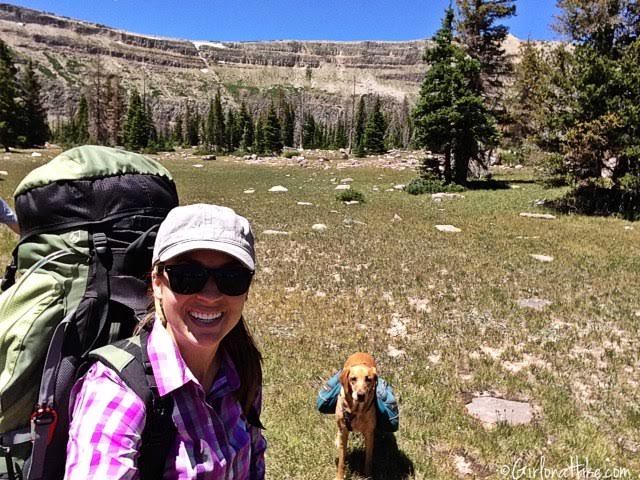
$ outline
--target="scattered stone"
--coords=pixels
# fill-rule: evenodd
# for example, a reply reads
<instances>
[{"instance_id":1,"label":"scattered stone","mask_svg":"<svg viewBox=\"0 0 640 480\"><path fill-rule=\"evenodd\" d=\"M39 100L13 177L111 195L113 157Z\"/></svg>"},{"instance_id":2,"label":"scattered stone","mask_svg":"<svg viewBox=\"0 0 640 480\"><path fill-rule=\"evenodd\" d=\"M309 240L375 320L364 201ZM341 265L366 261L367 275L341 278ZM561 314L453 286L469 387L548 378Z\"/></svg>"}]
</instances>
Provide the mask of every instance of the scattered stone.
<instances>
[{"instance_id":1,"label":"scattered stone","mask_svg":"<svg viewBox=\"0 0 640 480\"><path fill-rule=\"evenodd\" d=\"M435 225L436 229L442 232L457 233L461 232L462 230L452 225Z\"/></svg>"},{"instance_id":2,"label":"scattered stone","mask_svg":"<svg viewBox=\"0 0 640 480\"><path fill-rule=\"evenodd\" d=\"M464 195L463 195L456 193L448 193L443 192L439 193L435 193L431 195L432 200L435 201L450 200L461 199L465 199Z\"/></svg>"},{"instance_id":3,"label":"scattered stone","mask_svg":"<svg viewBox=\"0 0 640 480\"><path fill-rule=\"evenodd\" d=\"M404 184L396 184L398 185L394 185L393 189L398 190L404 190L405 186Z\"/></svg>"},{"instance_id":4,"label":"scattered stone","mask_svg":"<svg viewBox=\"0 0 640 480\"><path fill-rule=\"evenodd\" d=\"M355 200L350 200L352 201L348 201L342 202L346 205L355 205L360 203L359 201Z\"/></svg>"},{"instance_id":5,"label":"scattered stone","mask_svg":"<svg viewBox=\"0 0 640 480\"><path fill-rule=\"evenodd\" d=\"M441 359L441 354L437 353L434 353L428 356L428 358L429 362L435 365L440 363Z\"/></svg>"},{"instance_id":6,"label":"scattered stone","mask_svg":"<svg viewBox=\"0 0 640 480\"><path fill-rule=\"evenodd\" d=\"M0 175L5 176L9 175L8 174L8 172L4 170L0 170Z\"/></svg>"},{"instance_id":7,"label":"scattered stone","mask_svg":"<svg viewBox=\"0 0 640 480\"><path fill-rule=\"evenodd\" d=\"M393 192L394 190L393 188L389 188L384 191L386 192Z\"/></svg>"},{"instance_id":8,"label":"scattered stone","mask_svg":"<svg viewBox=\"0 0 640 480\"><path fill-rule=\"evenodd\" d=\"M211 161L216 160L216 156L214 155L204 155L200 158L204 161Z\"/></svg>"},{"instance_id":9,"label":"scattered stone","mask_svg":"<svg viewBox=\"0 0 640 480\"><path fill-rule=\"evenodd\" d=\"M624 228L626 230L633 230L634 228L634 227L629 225L625 225Z\"/></svg>"},{"instance_id":10,"label":"scattered stone","mask_svg":"<svg viewBox=\"0 0 640 480\"><path fill-rule=\"evenodd\" d=\"M537 199L532 202L533 205L536 206L544 206L546 202L546 199L542 198L544 199Z\"/></svg>"},{"instance_id":11,"label":"scattered stone","mask_svg":"<svg viewBox=\"0 0 640 480\"><path fill-rule=\"evenodd\" d=\"M541 262L552 262L554 259L554 257L552 256L537 254L529 254L529 256Z\"/></svg>"},{"instance_id":12,"label":"scattered stone","mask_svg":"<svg viewBox=\"0 0 640 480\"><path fill-rule=\"evenodd\" d=\"M522 299L518 300L519 307L524 308L529 308L540 311L553 303L549 300L537 298L529 298L527 299Z\"/></svg>"},{"instance_id":13,"label":"scattered stone","mask_svg":"<svg viewBox=\"0 0 640 480\"><path fill-rule=\"evenodd\" d=\"M406 356L406 352L404 350L398 349L397 349L389 344L387 350L387 355L392 358L399 358L405 356Z\"/></svg>"},{"instance_id":14,"label":"scattered stone","mask_svg":"<svg viewBox=\"0 0 640 480\"><path fill-rule=\"evenodd\" d=\"M352 178L345 178L340 181L340 183L350 183L354 181Z\"/></svg>"},{"instance_id":15,"label":"scattered stone","mask_svg":"<svg viewBox=\"0 0 640 480\"><path fill-rule=\"evenodd\" d=\"M640 310L638 310L634 312L634 314L635 316L640 318Z\"/></svg>"},{"instance_id":16,"label":"scattered stone","mask_svg":"<svg viewBox=\"0 0 640 480\"><path fill-rule=\"evenodd\" d=\"M271 192L277 193L284 192L288 192L288 190L286 187L279 185L271 187L268 191Z\"/></svg>"},{"instance_id":17,"label":"scattered stone","mask_svg":"<svg viewBox=\"0 0 640 480\"><path fill-rule=\"evenodd\" d=\"M205 166L201 164L193 164L192 166L195 168L202 168Z\"/></svg>"},{"instance_id":18,"label":"scattered stone","mask_svg":"<svg viewBox=\"0 0 640 480\"><path fill-rule=\"evenodd\" d=\"M549 214L531 213L527 212L523 212L519 214L519 216L529 218L546 219L548 220L557 218L553 215Z\"/></svg>"},{"instance_id":19,"label":"scattered stone","mask_svg":"<svg viewBox=\"0 0 640 480\"><path fill-rule=\"evenodd\" d=\"M389 328L387 330L387 334L394 338L401 337L405 337L407 333L407 329L406 326L402 320L398 315L394 314Z\"/></svg>"},{"instance_id":20,"label":"scattered stone","mask_svg":"<svg viewBox=\"0 0 640 480\"><path fill-rule=\"evenodd\" d=\"M251 194L255 193L255 189L251 188L253 189L248 189L243 192L245 194Z\"/></svg>"},{"instance_id":21,"label":"scattered stone","mask_svg":"<svg viewBox=\"0 0 640 480\"><path fill-rule=\"evenodd\" d=\"M357 225L366 225L366 223L358 220L356 220L350 217L346 217L343 221L343 222L346 226Z\"/></svg>"},{"instance_id":22,"label":"scattered stone","mask_svg":"<svg viewBox=\"0 0 640 480\"><path fill-rule=\"evenodd\" d=\"M395 213L392 220L394 222L402 221L403 220L401 216L400 216L396 213Z\"/></svg>"},{"instance_id":23,"label":"scattered stone","mask_svg":"<svg viewBox=\"0 0 640 480\"><path fill-rule=\"evenodd\" d=\"M375 186L373 186L372 189L372 191L377 192L381 191L380 190L379 187Z\"/></svg>"},{"instance_id":24,"label":"scattered stone","mask_svg":"<svg viewBox=\"0 0 640 480\"><path fill-rule=\"evenodd\" d=\"M352 187L348 184L340 184L335 187L335 190L348 190Z\"/></svg>"},{"instance_id":25,"label":"scattered stone","mask_svg":"<svg viewBox=\"0 0 640 480\"><path fill-rule=\"evenodd\" d=\"M500 357L502 353L502 349L497 348L493 348L485 345L481 345L483 346L480 346L480 350L485 354L489 356L494 360L498 360Z\"/></svg>"},{"instance_id":26,"label":"scattered stone","mask_svg":"<svg viewBox=\"0 0 640 480\"><path fill-rule=\"evenodd\" d=\"M475 397L470 403L465 406L468 413L479 420L484 424L488 426L492 426L499 422L505 422L510 425L521 425L528 424L534 419L534 412L532 406L527 402L523 402L513 401L489 396Z\"/></svg>"},{"instance_id":27,"label":"scattered stone","mask_svg":"<svg viewBox=\"0 0 640 480\"><path fill-rule=\"evenodd\" d=\"M325 292L321 291L316 291L315 296L319 298L324 298L328 295Z\"/></svg>"},{"instance_id":28,"label":"scattered stone","mask_svg":"<svg viewBox=\"0 0 640 480\"><path fill-rule=\"evenodd\" d=\"M271 230L264 230L262 233L265 235L289 235L289 232L285 231Z\"/></svg>"},{"instance_id":29,"label":"scattered stone","mask_svg":"<svg viewBox=\"0 0 640 480\"><path fill-rule=\"evenodd\" d=\"M519 164L514 167L516 169L522 169L523 167L523 165Z\"/></svg>"},{"instance_id":30,"label":"scattered stone","mask_svg":"<svg viewBox=\"0 0 640 480\"><path fill-rule=\"evenodd\" d=\"M474 475L474 471L472 467L472 463L462 455L454 455L453 462L455 467L457 471L461 476Z\"/></svg>"},{"instance_id":31,"label":"scattered stone","mask_svg":"<svg viewBox=\"0 0 640 480\"><path fill-rule=\"evenodd\" d=\"M541 238L538 236L517 236L516 239L522 239L526 240L537 239Z\"/></svg>"},{"instance_id":32,"label":"scattered stone","mask_svg":"<svg viewBox=\"0 0 640 480\"><path fill-rule=\"evenodd\" d=\"M411 307L415 309L416 312L424 312L428 313L432 310L428 305L430 300L426 298L422 299L409 297L407 299Z\"/></svg>"},{"instance_id":33,"label":"scattered stone","mask_svg":"<svg viewBox=\"0 0 640 480\"><path fill-rule=\"evenodd\" d=\"M37 152L33 152L31 155L31 157L41 157L42 155L41 153Z\"/></svg>"},{"instance_id":34,"label":"scattered stone","mask_svg":"<svg viewBox=\"0 0 640 480\"><path fill-rule=\"evenodd\" d=\"M311 227L313 231L319 232L323 232L327 230L327 225L319 223L320 224L315 224Z\"/></svg>"},{"instance_id":35,"label":"scattered stone","mask_svg":"<svg viewBox=\"0 0 640 480\"><path fill-rule=\"evenodd\" d=\"M301 201L297 202L297 205L302 206L313 206L313 203L309 202L299 202Z\"/></svg>"}]
</instances>

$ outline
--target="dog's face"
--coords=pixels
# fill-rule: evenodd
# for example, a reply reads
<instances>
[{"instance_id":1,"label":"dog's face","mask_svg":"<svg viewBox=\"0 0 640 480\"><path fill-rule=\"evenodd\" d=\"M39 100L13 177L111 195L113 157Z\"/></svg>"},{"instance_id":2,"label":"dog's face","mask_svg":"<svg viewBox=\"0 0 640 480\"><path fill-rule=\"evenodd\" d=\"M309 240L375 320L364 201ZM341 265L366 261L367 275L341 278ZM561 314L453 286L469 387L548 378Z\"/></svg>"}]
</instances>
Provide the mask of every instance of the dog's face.
<instances>
[{"instance_id":1,"label":"dog's face","mask_svg":"<svg viewBox=\"0 0 640 480\"><path fill-rule=\"evenodd\" d=\"M346 396L351 398L355 402L364 402L375 394L377 382L377 373L375 367L368 367L364 365L355 365L342 372L341 378L341 382Z\"/></svg>"}]
</instances>

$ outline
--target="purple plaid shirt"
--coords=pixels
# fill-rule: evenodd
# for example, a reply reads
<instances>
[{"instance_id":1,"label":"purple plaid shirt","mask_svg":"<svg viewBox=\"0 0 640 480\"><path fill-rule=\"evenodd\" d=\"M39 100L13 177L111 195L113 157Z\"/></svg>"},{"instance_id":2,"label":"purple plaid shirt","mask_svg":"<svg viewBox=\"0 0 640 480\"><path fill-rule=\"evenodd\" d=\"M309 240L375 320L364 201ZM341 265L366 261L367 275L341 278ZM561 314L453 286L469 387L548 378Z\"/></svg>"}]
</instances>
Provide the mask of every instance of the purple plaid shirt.
<instances>
[{"instance_id":1,"label":"purple plaid shirt","mask_svg":"<svg viewBox=\"0 0 640 480\"><path fill-rule=\"evenodd\" d=\"M265 477L264 454L267 444L260 430L248 424L233 393L239 386L239 377L230 358L223 353L221 365L210 391L205 395L203 388L186 365L172 339L157 318L148 340L148 353L160 394L172 393L174 401L173 419L177 429L177 435L165 465L164 479L198 479L259 480ZM139 479L136 463L145 419L145 404L119 377L114 371L100 363L96 363L74 387L76 399L72 409L73 420L70 425L65 478L83 480L90 478L117 479ZM260 393L256 402L256 410L260 413L261 399Z\"/></svg>"}]
</instances>

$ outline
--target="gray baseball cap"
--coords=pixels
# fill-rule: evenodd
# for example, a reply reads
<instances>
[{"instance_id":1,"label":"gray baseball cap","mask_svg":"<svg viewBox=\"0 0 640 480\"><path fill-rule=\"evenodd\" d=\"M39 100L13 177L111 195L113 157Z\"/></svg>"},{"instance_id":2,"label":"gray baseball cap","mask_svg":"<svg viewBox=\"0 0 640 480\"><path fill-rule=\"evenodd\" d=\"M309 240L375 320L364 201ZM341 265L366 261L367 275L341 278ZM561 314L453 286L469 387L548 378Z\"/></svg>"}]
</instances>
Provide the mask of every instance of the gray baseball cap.
<instances>
[{"instance_id":1,"label":"gray baseball cap","mask_svg":"<svg viewBox=\"0 0 640 480\"><path fill-rule=\"evenodd\" d=\"M254 238L248 220L229 208L210 204L194 204L173 208L161 224L156 237L153 254L152 263L164 262L181 254L195 250L211 250L223 252L237 259L250 270L255 270L255 261Z\"/></svg>"}]
</instances>

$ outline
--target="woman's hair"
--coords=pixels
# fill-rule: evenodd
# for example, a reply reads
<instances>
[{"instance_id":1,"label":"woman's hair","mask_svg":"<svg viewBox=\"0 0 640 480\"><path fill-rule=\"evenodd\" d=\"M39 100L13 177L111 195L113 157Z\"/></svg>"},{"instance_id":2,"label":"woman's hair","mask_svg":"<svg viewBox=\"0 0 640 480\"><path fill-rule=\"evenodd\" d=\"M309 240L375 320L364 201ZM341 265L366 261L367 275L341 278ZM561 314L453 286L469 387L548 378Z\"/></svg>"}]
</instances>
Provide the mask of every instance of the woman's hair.
<instances>
[{"instance_id":1,"label":"woman's hair","mask_svg":"<svg viewBox=\"0 0 640 480\"><path fill-rule=\"evenodd\" d=\"M262 356L245 324L244 317L241 317L239 322L235 326L222 340L220 346L231 358L239 376L240 386L235 395L245 416L248 416L255 403L257 392L262 383ZM143 328L151 328L155 317L155 304L151 302L147 313L139 323L134 334L138 334Z\"/></svg>"}]
</instances>

